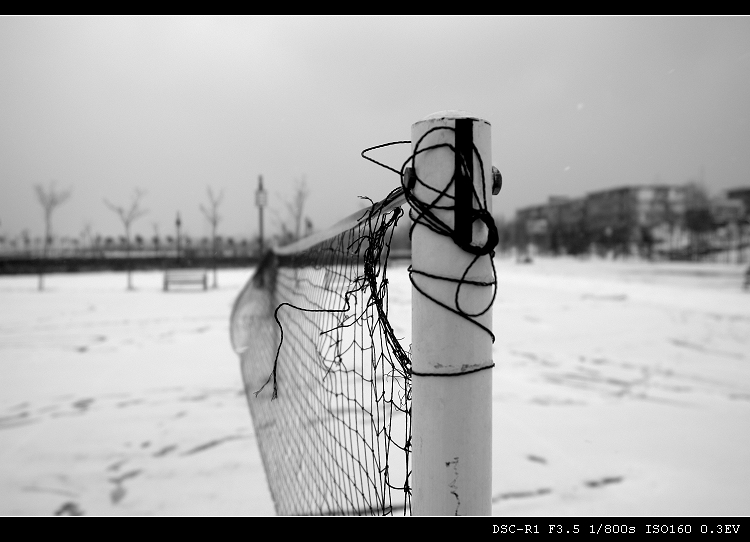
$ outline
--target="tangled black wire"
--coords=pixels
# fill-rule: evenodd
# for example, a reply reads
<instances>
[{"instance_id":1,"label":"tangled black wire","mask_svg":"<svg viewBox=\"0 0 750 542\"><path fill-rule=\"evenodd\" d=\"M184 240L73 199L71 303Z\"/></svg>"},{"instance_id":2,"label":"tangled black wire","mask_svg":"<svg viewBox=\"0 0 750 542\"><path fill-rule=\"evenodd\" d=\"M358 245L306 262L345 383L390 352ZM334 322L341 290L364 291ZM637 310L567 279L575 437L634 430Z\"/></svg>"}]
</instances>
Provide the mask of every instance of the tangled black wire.
<instances>
[{"instance_id":1,"label":"tangled black wire","mask_svg":"<svg viewBox=\"0 0 750 542\"><path fill-rule=\"evenodd\" d=\"M251 412L255 407L265 438L276 452L266 459L281 480L272 489L284 513L312 512L300 495L314 496L315 513L390 515L411 510L410 462L411 446L411 361L389 320L387 264L393 233L403 211L398 201L390 198L371 205L353 226L322 241L293 252L269 252L254 275L253 286L269 293L263 318L268 325L272 314L279 335L270 337L276 349L269 375L253 381L255 392L246 386L246 393L255 397L271 386L271 401L279 397L279 380L287 393L273 413L266 412L251 398ZM284 458L300 453L292 477ZM264 365L271 348L263 351L263 361L256 364L243 360L243 365ZM298 486L302 472L312 480L304 479L304 492ZM403 476L395 465L403 461ZM403 499L391 499L402 492ZM252 347L261 349L261 340ZM294 484L282 482L293 478Z\"/></svg>"},{"instance_id":2,"label":"tangled black wire","mask_svg":"<svg viewBox=\"0 0 750 542\"><path fill-rule=\"evenodd\" d=\"M459 178L471 178L471 168L466 156L459 156L458 165L459 170L455 170L446 186L439 190L431 186L420 178L416 169L415 159L419 154L440 148L448 148L455 154L457 150L454 144L444 143L422 146L426 136L441 130L455 131L455 127L439 126L432 128L422 135L416 144L412 153L399 170L377 161L365 154L370 151L389 146L403 144L410 144L410 141L396 141L375 146L362 151L362 157L398 174L401 179L401 189L410 207L410 216L412 223L410 230L410 239L417 224L421 224L437 234L451 238L462 250L474 256L459 278L442 276L415 269L410 265L408 269L411 282L414 288L431 301L473 323L489 334L494 342L495 337L492 331L475 319L491 309L497 293L497 278L493 257L499 238L496 223L488 210L484 167L481 156L472 141L470 161L476 156L479 163L482 180L482 194L478 193L472 181L472 208L469 215L471 226L479 220L487 230L486 240L481 244L475 244L471 238L459 234L455 220L452 226L434 213L438 211L456 211L455 190ZM414 274L455 284L454 302L456 306L451 306L426 293L415 281ZM460 297L461 291L464 286L485 287L493 287L492 298L487 305L471 313L461 306ZM472 269L482 256L489 256L492 269L492 280L488 282L466 279ZM434 196L430 201L424 201L414 196L414 190L419 185ZM443 198L453 203L439 204ZM448 194L453 189L454 195Z\"/></svg>"},{"instance_id":3,"label":"tangled black wire","mask_svg":"<svg viewBox=\"0 0 750 542\"><path fill-rule=\"evenodd\" d=\"M365 273L355 281L353 289L345 293L344 307L339 309L318 309L304 308L288 303L281 303L275 308L274 317L281 333L272 373L256 395L269 383L273 382L273 399L277 394L276 371L284 336L278 313L283 306L306 312L345 312L349 310L349 296L355 291L366 288L371 290L371 302L376 309L387 340L405 374L412 374L410 363L407 355L394 335L382 303L384 292L377 287L378 268L384 244L385 237L399 219L400 212L396 213L388 220L373 228L381 208L398 197L401 191L410 206L410 217L412 221L409 234L410 239L417 224L423 225L437 234L451 238L458 247L474 256L459 278L438 275L408 267L410 281L416 290L436 304L463 318L487 332L494 343L495 336L491 329L476 320L491 309L497 294L497 277L494 262L494 250L498 242L497 226L488 210L484 165L477 148L471 143L471 157L459 156L458 167L445 187L439 190L420 179L416 169L415 159L419 154L440 148L448 148L455 154L457 150L455 144L441 143L422 147L423 141L432 133L443 130L456 132L455 128L448 126L436 126L424 133L416 143L414 151L398 170L367 156L367 152L394 145L411 144L411 141L395 141L371 147L362 151L362 157L399 175L402 187L393 191L381 202L370 207L366 221L368 225L367 231L351 243L350 250L357 244L357 253L363 242L367 240L364 258ZM472 202L469 218L471 226L479 220L487 230L486 240L481 244L475 244L472 239L458 234L455 218L453 226L436 215L434 211L457 211L455 189L459 178L468 178L471 184ZM414 274L455 284L454 301L455 306L451 306L426 293L415 281ZM472 313L462 307L460 299L461 291L465 286L493 288L492 296L487 305ZM484 255L489 257L492 270L492 281L471 280L467 278L472 268ZM478 159L481 177L482 193L478 194L471 177L472 168L467 160ZM413 194L418 184L434 195L432 201L423 201ZM453 204L438 204L443 199L452 200ZM383 286L387 286L387 280L383 280ZM452 188L454 195L449 194Z\"/></svg>"},{"instance_id":4,"label":"tangled black wire","mask_svg":"<svg viewBox=\"0 0 750 542\"><path fill-rule=\"evenodd\" d=\"M491 309L497 290L496 269L492 260L498 240L497 228L488 208L484 163L462 120L455 128L439 126L428 131L416 142L413 152L398 170L364 155L374 149L411 142L401 140L362 150L363 157L399 175L401 185L351 223L342 231L334 228L327 239L312 238L278 252L270 251L256 272L251 293L261 292L254 302L262 304L261 310L249 311L246 317L257 328L248 337L266 337L243 350L243 376L256 430L265 440L262 449L265 464L271 465L274 500L284 513L392 514L398 510L411 512L412 376L454 376L491 368L493 364L454 374L414 372L410 358L389 321L387 269L391 244L405 199L410 205L410 240L417 224L450 239L468 255L465 269L449 278L408 266L412 287L436 304L478 326L495 339L492 331L478 320ZM420 178L416 159L421 153L442 148L453 152L455 168L446 187L438 189ZM461 298L463 288L492 288L492 298L486 306L468 308ZM279 378L286 393L273 411L268 411L252 396L271 386L271 399L278 398ZM473 280L469 278L480 260L489 256L493 280ZM445 281L447 298L436 299L421 288L429 280ZM450 143L425 144L426 138L440 129L457 132ZM478 164L483 188L473 185L475 160ZM392 499L392 492L404 493L400 503ZM403 460L403 474L395 467Z\"/></svg>"},{"instance_id":5,"label":"tangled black wire","mask_svg":"<svg viewBox=\"0 0 750 542\"><path fill-rule=\"evenodd\" d=\"M385 338L403 373L409 375L411 370L409 357L401 345L387 316L387 308L384 304L384 299L387 295L386 264L390 247L390 242L396 225L403 212L398 207L386 216L381 216L381 209L391 200L387 198L379 205L374 204L368 197L362 198L372 203L366 215L360 221L359 234L345 246L347 253L362 254L363 273L353 278L351 284L343 294L343 305L339 308L315 309L296 305L288 302L278 304L273 315L280 332L280 338L275 357L272 372L266 382L255 393L256 397L271 381L273 385L272 400L278 396L277 373L278 363L284 339L284 329L279 318L279 312L284 306L301 312L314 313L345 314L351 310L350 298L360 291L369 291L368 303L361 309L353 320L340 321L338 325L321 331L321 335L330 334L366 320L369 307L374 308L377 314L376 325L380 326ZM287 258L296 266L308 265L321 266L326 260L318 255L311 258L307 252Z\"/></svg>"}]
</instances>

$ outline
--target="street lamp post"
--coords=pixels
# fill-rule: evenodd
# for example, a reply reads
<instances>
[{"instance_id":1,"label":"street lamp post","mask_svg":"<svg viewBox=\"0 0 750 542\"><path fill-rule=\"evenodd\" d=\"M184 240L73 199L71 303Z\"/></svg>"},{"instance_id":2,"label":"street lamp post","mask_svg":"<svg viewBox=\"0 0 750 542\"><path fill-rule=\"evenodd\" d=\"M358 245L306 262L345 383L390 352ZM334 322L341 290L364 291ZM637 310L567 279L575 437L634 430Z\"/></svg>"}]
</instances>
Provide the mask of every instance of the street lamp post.
<instances>
[{"instance_id":1,"label":"street lamp post","mask_svg":"<svg viewBox=\"0 0 750 542\"><path fill-rule=\"evenodd\" d=\"M256 205L259 210L259 251L261 258L264 250L263 215L263 209L267 202L267 194L263 187L263 181L262 176L260 174L258 188L256 192Z\"/></svg>"},{"instance_id":2,"label":"street lamp post","mask_svg":"<svg viewBox=\"0 0 750 542\"><path fill-rule=\"evenodd\" d=\"M176 241L177 257L178 262L180 258L180 233L181 221L180 216L178 211L175 223L176 225Z\"/></svg>"}]
</instances>

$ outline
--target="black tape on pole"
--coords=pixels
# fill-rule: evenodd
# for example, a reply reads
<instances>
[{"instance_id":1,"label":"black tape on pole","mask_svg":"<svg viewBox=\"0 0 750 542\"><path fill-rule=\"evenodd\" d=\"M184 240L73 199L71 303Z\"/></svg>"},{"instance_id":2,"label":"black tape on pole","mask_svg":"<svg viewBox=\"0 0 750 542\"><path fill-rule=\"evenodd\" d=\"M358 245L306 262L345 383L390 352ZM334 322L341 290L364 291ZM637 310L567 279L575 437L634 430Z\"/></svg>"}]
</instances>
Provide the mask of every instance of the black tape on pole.
<instances>
[{"instance_id":1,"label":"black tape on pole","mask_svg":"<svg viewBox=\"0 0 750 542\"><path fill-rule=\"evenodd\" d=\"M466 246L470 245L472 241L472 232L474 215L473 202L474 191L473 180L473 157L474 153L473 136L473 120L468 118L461 118L455 120L455 159L454 180L455 186L454 235L458 244Z\"/></svg>"}]
</instances>

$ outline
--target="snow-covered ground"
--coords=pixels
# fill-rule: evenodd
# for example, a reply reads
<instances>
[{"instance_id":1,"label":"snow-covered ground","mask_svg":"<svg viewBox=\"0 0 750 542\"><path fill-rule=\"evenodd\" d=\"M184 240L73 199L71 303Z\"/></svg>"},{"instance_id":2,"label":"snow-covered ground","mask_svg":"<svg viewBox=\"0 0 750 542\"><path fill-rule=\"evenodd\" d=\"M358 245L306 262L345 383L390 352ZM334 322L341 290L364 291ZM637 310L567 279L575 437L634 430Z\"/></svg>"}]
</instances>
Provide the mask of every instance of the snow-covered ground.
<instances>
[{"instance_id":1,"label":"snow-covered ground","mask_svg":"<svg viewBox=\"0 0 750 542\"><path fill-rule=\"evenodd\" d=\"M541 260L527 266L499 259L497 265L499 286L495 315L493 512L498 515L749 515L750 507L750 293L741 290L743 268L737 265ZM229 343L229 317L233 300L253 270L220 270L218 290L185 289L163 293L160 272L134 273L135 291L127 291L125 274L48 275L41 294L34 276L0 277L0 511L4 515L98 514L111 515L270 515L274 513L243 392L238 360ZM404 265L390 268L390 312L396 331L408 339L410 288Z\"/></svg>"},{"instance_id":2,"label":"snow-covered ground","mask_svg":"<svg viewBox=\"0 0 750 542\"><path fill-rule=\"evenodd\" d=\"M499 263L499 292L494 314L496 368L494 378L494 513L513 515L748 515L750 509L750 293L741 290L743 268L739 266L538 260L530 266Z\"/></svg>"},{"instance_id":3,"label":"snow-covered ground","mask_svg":"<svg viewBox=\"0 0 750 542\"><path fill-rule=\"evenodd\" d=\"M242 387L238 360L229 343L229 315L234 298L252 271L219 271L219 290L185 288L164 293L159 272L134 273L135 291L126 291L126 275L114 273L48 276L45 281L47 291L38 293L34 277L0 277L0 405L0 514L52 514L56 513L194 515L267 515L274 514Z\"/></svg>"}]
</instances>

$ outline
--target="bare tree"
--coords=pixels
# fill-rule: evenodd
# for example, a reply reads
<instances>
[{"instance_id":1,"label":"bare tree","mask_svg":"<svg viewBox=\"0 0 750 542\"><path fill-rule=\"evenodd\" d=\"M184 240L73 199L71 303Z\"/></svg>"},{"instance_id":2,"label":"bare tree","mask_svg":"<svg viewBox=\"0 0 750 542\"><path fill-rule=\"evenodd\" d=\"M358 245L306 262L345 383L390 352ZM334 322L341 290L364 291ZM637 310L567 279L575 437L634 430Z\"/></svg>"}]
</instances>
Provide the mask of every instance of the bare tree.
<instances>
[{"instance_id":1,"label":"bare tree","mask_svg":"<svg viewBox=\"0 0 750 542\"><path fill-rule=\"evenodd\" d=\"M305 205L310 193L304 178L296 182L294 195L291 200L286 202L287 211L289 216L289 222L281 222L282 234L282 240L285 244L299 239L304 235L311 233L313 227L311 219L304 215ZM304 223L305 228L304 233L302 228Z\"/></svg>"},{"instance_id":2,"label":"bare tree","mask_svg":"<svg viewBox=\"0 0 750 542\"><path fill-rule=\"evenodd\" d=\"M45 223L45 233L43 247L43 257L39 275L38 288L40 291L44 289L43 279L45 263L47 258L49 245L52 240L52 227L51 220L52 214L56 208L66 201L71 196L71 190L58 191L55 187L55 181L52 181L46 191L42 185L36 185L35 188L38 199L43 208Z\"/></svg>"},{"instance_id":3,"label":"bare tree","mask_svg":"<svg viewBox=\"0 0 750 542\"><path fill-rule=\"evenodd\" d=\"M218 208L223 198L223 189L218 195L215 195L210 187L207 187L207 191L209 199L209 206L200 205L200 208L207 220L211 226L211 249L213 265L213 288L217 288L217 279L216 256L217 249L216 242L217 236L216 238L217 227L221 218L218 212Z\"/></svg>"},{"instance_id":4,"label":"bare tree","mask_svg":"<svg viewBox=\"0 0 750 542\"><path fill-rule=\"evenodd\" d=\"M93 239L91 223L87 221L84 226L79 235L81 243L81 253L83 254L90 253L91 251L92 237Z\"/></svg>"},{"instance_id":5,"label":"bare tree","mask_svg":"<svg viewBox=\"0 0 750 542\"><path fill-rule=\"evenodd\" d=\"M130 260L130 233L132 223L137 219L145 215L148 211L140 208L140 201L146 192L136 188L132 197L130 206L127 209L121 206L117 206L104 199L105 205L117 214L125 227L126 253L126 257L128 262L127 283L128 290L132 290L132 266Z\"/></svg>"}]
</instances>

